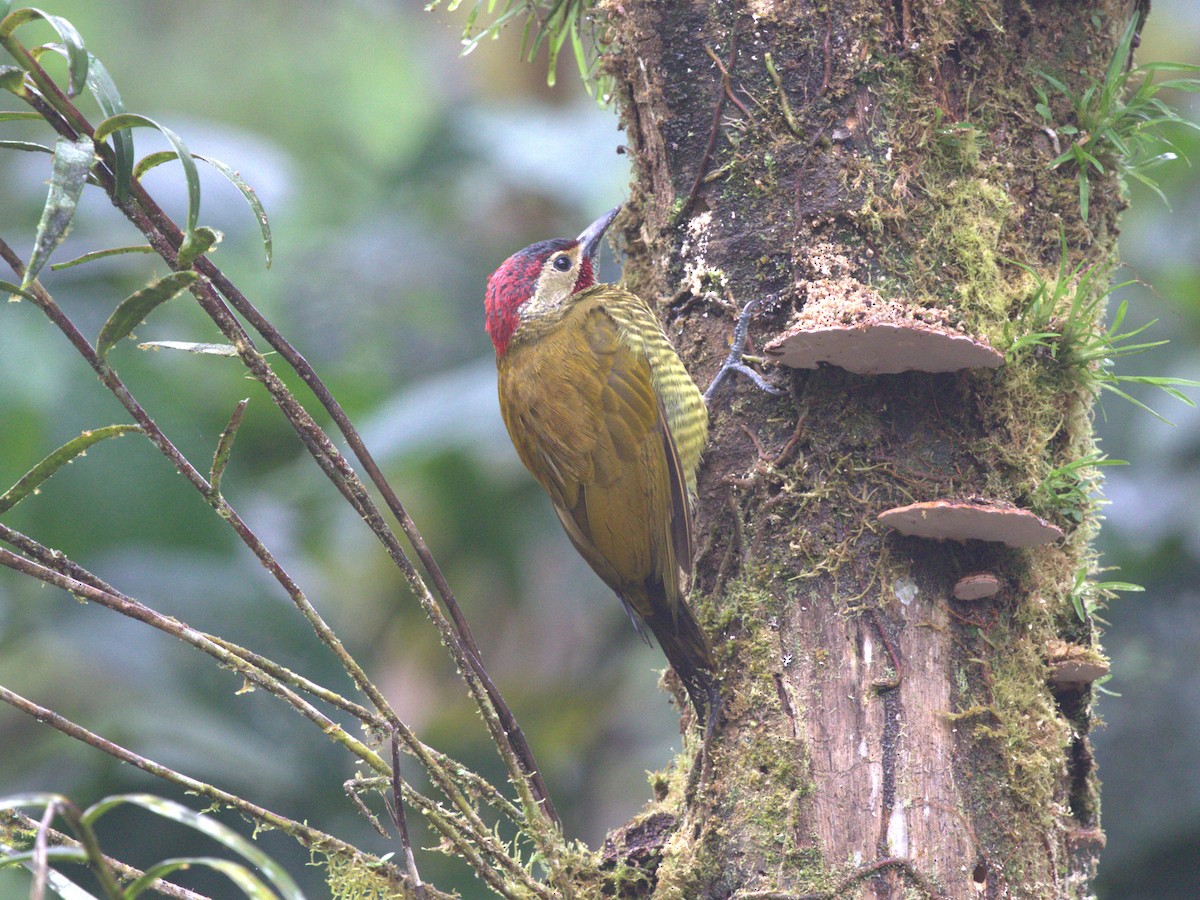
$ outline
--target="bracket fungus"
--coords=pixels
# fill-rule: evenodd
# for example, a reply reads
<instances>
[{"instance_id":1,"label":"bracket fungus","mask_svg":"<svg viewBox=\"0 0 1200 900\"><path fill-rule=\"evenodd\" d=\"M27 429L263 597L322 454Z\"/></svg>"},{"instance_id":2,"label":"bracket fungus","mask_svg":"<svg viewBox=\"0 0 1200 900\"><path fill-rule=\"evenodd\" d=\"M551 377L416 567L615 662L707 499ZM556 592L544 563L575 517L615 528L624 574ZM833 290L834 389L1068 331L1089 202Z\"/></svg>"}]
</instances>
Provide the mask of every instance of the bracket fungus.
<instances>
[{"instance_id":1,"label":"bracket fungus","mask_svg":"<svg viewBox=\"0 0 1200 900\"><path fill-rule=\"evenodd\" d=\"M763 346L763 353L777 363L795 368L816 368L824 362L861 375L892 374L907 371L946 372L975 367L995 368L1003 364L1004 355L983 340L953 329L942 310L920 308L910 309L893 300L886 300L869 288L855 283L852 290L840 282L837 289L819 293L810 282L807 301L786 331Z\"/></svg>"},{"instance_id":2,"label":"bracket fungus","mask_svg":"<svg viewBox=\"0 0 1200 900\"><path fill-rule=\"evenodd\" d=\"M969 601L987 598L996 594L1000 588L999 579L993 574L984 572L967 575L960 579L953 587L953 595L957 600Z\"/></svg>"},{"instance_id":3,"label":"bracket fungus","mask_svg":"<svg viewBox=\"0 0 1200 900\"><path fill-rule=\"evenodd\" d=\"M1070 688L1091 684L1109 673L1109 663L1097 650L1059 640L1054 640L1048 644L1047 661L1048 666L1047 679L1052 686Z\"/></svg>"},{"instance_id":4,"label":"bracket fungus","mask_svg":"<svg viewBox=\"0 0 1200 900\"><path fill-rule=\"evenodd\" d=\"M998 501L976 500L960 501L936 500L916 503L887 510L878 515L878 521L908 535L942 540L949 539L961 541L972 539L1003 543L1010 547L1026 547L1051 543L1064 537L1062 530L1032 513Z\"/></svg>"}]
</instances>

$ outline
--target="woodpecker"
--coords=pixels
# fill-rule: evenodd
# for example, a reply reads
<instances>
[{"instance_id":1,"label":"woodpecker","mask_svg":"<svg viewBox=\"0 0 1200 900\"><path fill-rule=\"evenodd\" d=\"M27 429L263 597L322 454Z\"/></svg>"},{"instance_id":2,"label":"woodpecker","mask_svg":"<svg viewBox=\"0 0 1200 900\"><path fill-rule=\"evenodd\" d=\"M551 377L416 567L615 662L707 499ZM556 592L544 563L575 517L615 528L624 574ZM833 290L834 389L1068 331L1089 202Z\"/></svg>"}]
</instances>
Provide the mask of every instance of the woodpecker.
<instances>
[{"instance_id":1,"label":"woodpecker","mask_svg":"<svg viewBox=\"0 0 1200 900\"><path fill-rule=\"evenodd\" d=\"M613 284L596 283L597 256L603 236L620 209L618 205L574 238L537 242L510 256L489 278L485 299L486 327L496 352L500 409L518 457L548 494L570 541L599 577L617 594L642 638L647 625L685 686L700 721L711 735L720 700L711 644L686 602L684 584L691 571L693 548L691 504L695 497L697 468L709 433L705 401L667 338L652 308L642 298Z\"/></svg>"}]
</instances>

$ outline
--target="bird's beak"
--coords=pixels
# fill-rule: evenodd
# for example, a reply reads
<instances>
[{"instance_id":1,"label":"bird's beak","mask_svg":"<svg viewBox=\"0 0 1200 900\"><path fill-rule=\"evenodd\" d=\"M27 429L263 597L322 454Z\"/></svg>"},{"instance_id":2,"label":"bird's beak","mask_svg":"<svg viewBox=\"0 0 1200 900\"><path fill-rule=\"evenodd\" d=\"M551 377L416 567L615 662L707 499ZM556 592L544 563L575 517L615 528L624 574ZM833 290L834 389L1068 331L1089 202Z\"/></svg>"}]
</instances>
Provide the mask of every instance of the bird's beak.
<instances>
[{"instance_id":1,"label":"bird's beak","mask_svg":"<svg viewBox=\"0 0 1200 900\"><path fill-rule=\"evenodd\" d=\"M582 246L583 253L593 258L598 254L601 240L614 219L623 207L619 205L606 213L586 228L577 238Z\"/></svg>"}]
</instances>

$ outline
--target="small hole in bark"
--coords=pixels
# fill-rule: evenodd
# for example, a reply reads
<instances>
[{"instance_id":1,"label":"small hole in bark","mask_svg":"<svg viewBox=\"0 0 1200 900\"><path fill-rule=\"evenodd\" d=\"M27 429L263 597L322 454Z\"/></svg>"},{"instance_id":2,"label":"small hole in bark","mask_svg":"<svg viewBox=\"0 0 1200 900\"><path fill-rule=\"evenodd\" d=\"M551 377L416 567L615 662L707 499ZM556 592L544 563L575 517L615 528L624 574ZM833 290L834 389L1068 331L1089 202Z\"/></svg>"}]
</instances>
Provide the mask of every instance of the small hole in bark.
<instances>
[{"instance_id":1,"label":"small hole in bark","mask_svg":"<svg viewBox=\"0 0 1200 900\"><path fill-rule=\"evenodd\" d=\"M973 880L976 886L981 888L986 885L988 872L988 868L986 862L981 860L975 867L972 874Z\"/></svg>"}]
</instances>

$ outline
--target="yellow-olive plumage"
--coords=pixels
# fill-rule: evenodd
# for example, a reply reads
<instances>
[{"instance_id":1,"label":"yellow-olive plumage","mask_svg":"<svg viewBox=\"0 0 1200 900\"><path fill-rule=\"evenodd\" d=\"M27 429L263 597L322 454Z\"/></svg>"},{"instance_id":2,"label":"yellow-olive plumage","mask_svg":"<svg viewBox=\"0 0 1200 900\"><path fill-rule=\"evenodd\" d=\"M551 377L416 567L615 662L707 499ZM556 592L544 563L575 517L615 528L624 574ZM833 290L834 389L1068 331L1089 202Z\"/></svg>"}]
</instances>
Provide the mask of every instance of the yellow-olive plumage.
<instances>
[{"instance_id":1,"label":"yellow-olive plumage","mask_svg":"<svg viewBox=\"0 0 1200 900\"><path fill-rule=\"evenodd\" d=\"M570 540L593 569L621 598L635 623L644 622L655 635L702 718L715 712L716 691L711 647L685 600L684 580L690 571L693 550L690 504L695 491L697 469L707 437L707 413L702 396L667 339L653 311L640 297L611 284L592 284L592 254L613 214L607 215L574 241L542 242L510 258L488 282L488 326L496 346L500 408L519 458L548 493Z\"/></svg>"}]
</instances>

